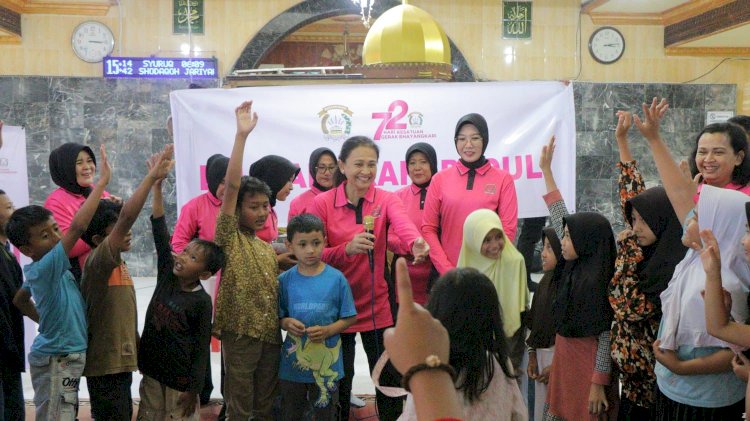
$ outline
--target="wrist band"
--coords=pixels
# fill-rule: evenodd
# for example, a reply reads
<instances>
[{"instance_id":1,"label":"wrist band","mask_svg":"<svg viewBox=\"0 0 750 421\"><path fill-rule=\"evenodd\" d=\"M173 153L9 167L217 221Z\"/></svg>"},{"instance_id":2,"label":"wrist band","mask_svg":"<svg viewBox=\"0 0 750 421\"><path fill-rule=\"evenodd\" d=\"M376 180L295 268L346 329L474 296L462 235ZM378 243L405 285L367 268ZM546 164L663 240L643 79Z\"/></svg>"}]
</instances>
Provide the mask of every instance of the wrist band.
<instances>
[{"instance_id":1,"label":"wrist band","mask_svg":"<svg viewBox=\"0 0 750 421\"><path fill-rule=\"evenodd\" d=\"M426 358L424 363L418 364L412 367L403 374L402 381L402 386L407 392L411 392L409 385L409 383L414 374L426 370L435 370L435 369L444 371L450 375L453 382L455 383L456 377L456 373L452 366L441 361L439 357L433 354Z\"/></svg>"}]
</instances>

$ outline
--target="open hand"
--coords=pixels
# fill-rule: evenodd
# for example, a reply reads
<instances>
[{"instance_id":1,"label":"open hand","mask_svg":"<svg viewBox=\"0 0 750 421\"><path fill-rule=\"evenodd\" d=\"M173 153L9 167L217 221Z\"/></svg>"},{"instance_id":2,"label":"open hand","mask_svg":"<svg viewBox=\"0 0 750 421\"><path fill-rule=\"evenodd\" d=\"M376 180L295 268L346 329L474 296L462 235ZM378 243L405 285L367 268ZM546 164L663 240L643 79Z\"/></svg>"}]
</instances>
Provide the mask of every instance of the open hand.
<instances>
[{"instance_id":1,"label":"open hand","mask_svg":"<svg viewBox=\"0 0 750 421\"><path fill-rule=\"evenodd\" d=\"M609 403L606 397L606 393L603 385L596 384L592 383L590 388L590 392L588 401L589 411L592 414L602 414L607 411L609 407Z\"/></svg>"},{"instance_id":2,"label":"open hand","mask_svg":"<svg viewBox=\"0 0 750 421\"><path fill-rule=\"evenodd\" d=\"M252 111L252 107L253 101L245 101L238 107L235 110L237 125L237 134L244 137L247 137L257 125L258 119L257 113Z\"/></svg>"},{"instance_id":3,"label":"open hand","mask_svg":"<svg viewBox=\"0 0 750 421\"><path fill-rule=\"evenodd\" d=\"M156 182L160 182L165 179L175 164L174 160L172 159L173 155L174 146L170 143L160 152L151 156L147 161L147 166L149 169L149 176L153 178Z\"/></svg>"},{"instance_id":4,"label":"open hand","mask_svg":"<svg viewBox=\"0 0 750 421\"><path fill-rule=\"evenodd\" d=\"M540 156L539 162L539 166L542 171L546 173L551 173L551 163L554 155L555 145L555 136L552 136L549 141L548 144L543 147Z\"/></svg>"},{"instance_id":5,"label":"open hand","mask_svg":"<svg viewBox=\"0 0 750 421\"><path fill-rule=\"evenodd\" d=\"M617 125L615 131L615 136L618 143L623 142L627 143L627 136L628 132L632 125L632 114L627 111L620 110L615 113L618 118Z\"/></svg>"},{"instance_id":6,"label":"open hand","mask_svg":"<svg viewBox=\"0 0 750 421\"><path fill-rule=\"evenodd\" d=\"M633 116L634 123L641 133L647 140L652 141L659 139L659 130L660 122L669 107L666 98L662 98L660 102L657 103L658 98L654 97L650 106L645 103L642 104L643 116L644 114L643 120L637 115Z\"/></svg>"},{"instance_id":7,"label":"open hand","mask_svg":"<svg viewBox=\"0 0 750 421\"><path fill-rule=\"evenodd\" d=\"M700 232L700 237L703 243L703 248L700 255L704 270L707 274L720 274L721 270L721 260L718 242L710 229L707 229Z\"/></svg>"},{"instance_id":8,"label":"open hand","mask_svg":"<svg viewBox=\"0 0 750 421\"><path fill-rule=\"evenodd\" d=\"M112 169L107 156L106 149L103 143L100 147L100 154L102 163L101 166L101 170L99 174L99 185L106 186L110 182L112 174Z\"/></svg>"}]
</instances>

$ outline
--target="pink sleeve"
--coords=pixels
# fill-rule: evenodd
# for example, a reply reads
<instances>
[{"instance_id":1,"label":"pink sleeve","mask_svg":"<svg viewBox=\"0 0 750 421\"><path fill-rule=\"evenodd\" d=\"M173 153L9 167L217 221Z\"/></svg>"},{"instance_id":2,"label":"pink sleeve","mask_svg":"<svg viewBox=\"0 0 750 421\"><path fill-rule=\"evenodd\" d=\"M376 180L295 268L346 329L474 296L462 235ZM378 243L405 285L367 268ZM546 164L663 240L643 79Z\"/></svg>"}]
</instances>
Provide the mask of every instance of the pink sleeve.
<instances>
[{"instance_id":1,"label":"pink sleeve","mask_svg":"<svg viewBox=\"0 0 750 421\"><path fill-rule=\"evenodd\" d=\"M320 260L334 267L343 267L346 263L346 242L333 247L325 247ZM329 228L327 217L325 198L318 195L308 209L308 212L319 217L322 221L327 232Z\"/></svg>"},{"instance_id":2,"label":"pink sleeve","mask_svg":"<svg viewBox=\"0 0 750 421\"><path fill-rule=\"evenodd\" d=\"M48 198L44 205L47 209L51 211L60 230L63 233L67 232L75 215L75 212L79 206L74 210L71 209L71 203L66 204L58 196L57 191L54 191ZM75 244L68 254L71 259L89 253L91 250L90 246L80 238Z\"/></svg>"},{"instance_id":3,"label":"pink sleeve","mask_svg":"<svg viewBox=\"0 0 750 421\"><path fill-rule=\"evenodd\" d=\"M195 236L198 230L198 216L196 213L196 209L195 202L191 201L184 205L183 207L174 229L171 242L172 247L174 252L180 253Z\"/></svg>"},{"instance_id":4,"label":"pink sleeve","mask_svg":"<svg viewBox=\"0 0 750 421\"><path fill-rule=\"evenodd\" d=\"M401 200L393 193L388 199L387 208L389 226L401 241L401 246L404 250L408 250L406 254L411 254L411 249L413 244L416 239L422 236L408 215Z\"/></svg>"},{"instance_id":5,"label":"pink sleeve","mask_svg":"<svg viewBox=\"0 0 750 421\"><path fill-rule=\"evenodd\" d=\"M387 249L392 252L399 255L407 255L412 253L408 250L403 248L401 239L396 232L392 224L389 228L387 235Z\"/></svg>"},{"instance_id":6,"label":"pink sleeve","mask_svg":"<svg viewBox=\"0 0 750 421\"><path fill-rule=\"evenodd\" d=\"M302 209L300 209L299 203L301 203L301 195L292 200L289 207L287 222L288 223L293 218L298 215L301 214Z\"/></svg>"},{"instance_id":7,"label":"pink sleeve","mask_svg":"<svg viewBox=\"0 0 750 421\"><path fill-rule=\"evenodd\" d=\"M512 177L508 174L504 172L498 207L498 211L505 233L510 239L510 240L514 242L517 229L518 217L518 205L515 187Z\"/></svg>"},{"instance_id":8,"label":"pink sleeve","mask_svg":"<svg viewBox=\"0 0 750 421\"><path fill-rule=\"evenodd\" d=\"M441 188L439 183L439 179L434 178L427 192L423 214L422 234L430 247L430 259L438 272L442 274L454 268L450 262L440 242L438 234L440 228L441 210Z\"/></svg>"}]
</instances>

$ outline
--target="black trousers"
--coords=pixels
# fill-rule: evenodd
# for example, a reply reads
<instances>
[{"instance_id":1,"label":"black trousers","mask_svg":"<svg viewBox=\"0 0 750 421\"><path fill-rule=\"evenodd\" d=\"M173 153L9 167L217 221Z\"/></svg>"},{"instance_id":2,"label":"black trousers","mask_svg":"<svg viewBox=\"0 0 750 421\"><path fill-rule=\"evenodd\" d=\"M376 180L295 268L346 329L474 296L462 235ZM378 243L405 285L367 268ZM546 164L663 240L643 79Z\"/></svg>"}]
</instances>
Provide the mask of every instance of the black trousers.
<instances>
[{"instance_id":1,"label":"black trousers","mask_svg":"<svg viewBox=\"0 0 750 421\"><path fill-rule=\"evenodd\" d=\"M86 376L90 398L92 417L98 421L111 421L115 420L128 421L132 419L132 411L133 407L131 395L132 376L132 372L127 372L98 376Z\"/></svg>"},{"instance_id":2,"label":"black trousers","mask_svg":"<svg viewBox=\"0 0 750 421\"><path fill-rule=\"evenodd\" d=\"M341 333L341 338L344 370L345 374L339 383L339 399L340 407L339 420L348 421L349 415L350 401L354 369L356 333ZM371 372L384 349L383 340L384 328L366 332L360 332ZM376 398L379 421L395 421L400 415L403 409L403 399L388 397L376 389ZM400 376L392 365L388 363L381 374L380 384L390 386L400 386Z\"/></svg>"},{"instance_id":3,"label":"black trousers","mask_svg":"<svg viewBox=\"0 0 750 421\"><path fill-rule=\"evenodd\" d=\"M316 383L300 383L280 380L281 404L281 417L282 421L299 421L307 419L313 419L316 421L336 421L339 402L339 387L337 381L333 391L329 391L329 400L325 406L316 406L317 401L320 399L320 389ZM306 417L306 414L314 416L312 418Z\"/></svg>"},{"instance_id":4,"label":"black trousers","mask_svg":"<svg viewBox=\"0 0 750 421\"><path fill-rule=\"evenodd\" d=\"M524 218L517 241L517 248L524 258L527 274L527 282L531 284L531 276L535 247L538 242L541 238L541 234L546 222L546 217L535 217L533 218Z\"/></svg>"}]
</instances>

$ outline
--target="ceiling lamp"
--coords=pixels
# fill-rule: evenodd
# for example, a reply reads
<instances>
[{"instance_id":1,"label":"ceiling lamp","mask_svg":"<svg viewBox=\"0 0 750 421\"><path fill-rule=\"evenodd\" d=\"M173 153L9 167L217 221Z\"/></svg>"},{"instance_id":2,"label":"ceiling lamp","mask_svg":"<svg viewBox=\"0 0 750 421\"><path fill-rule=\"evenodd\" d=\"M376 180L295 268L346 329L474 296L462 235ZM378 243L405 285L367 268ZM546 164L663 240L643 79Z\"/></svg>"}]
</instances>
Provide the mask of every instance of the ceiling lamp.
<instances>
[{"instance_id":1,"label":"ceiling lamp","mask_svg":"<svg viewBox=\"0 0 750 421\"><path fill-rule=\"evenodd\" d=\"M363 23L366 28L370 28L372 13L372 9L376 1L377 0L352 0L352 2L360 7L361 14Z\"/></svg>"}]
</instances>

